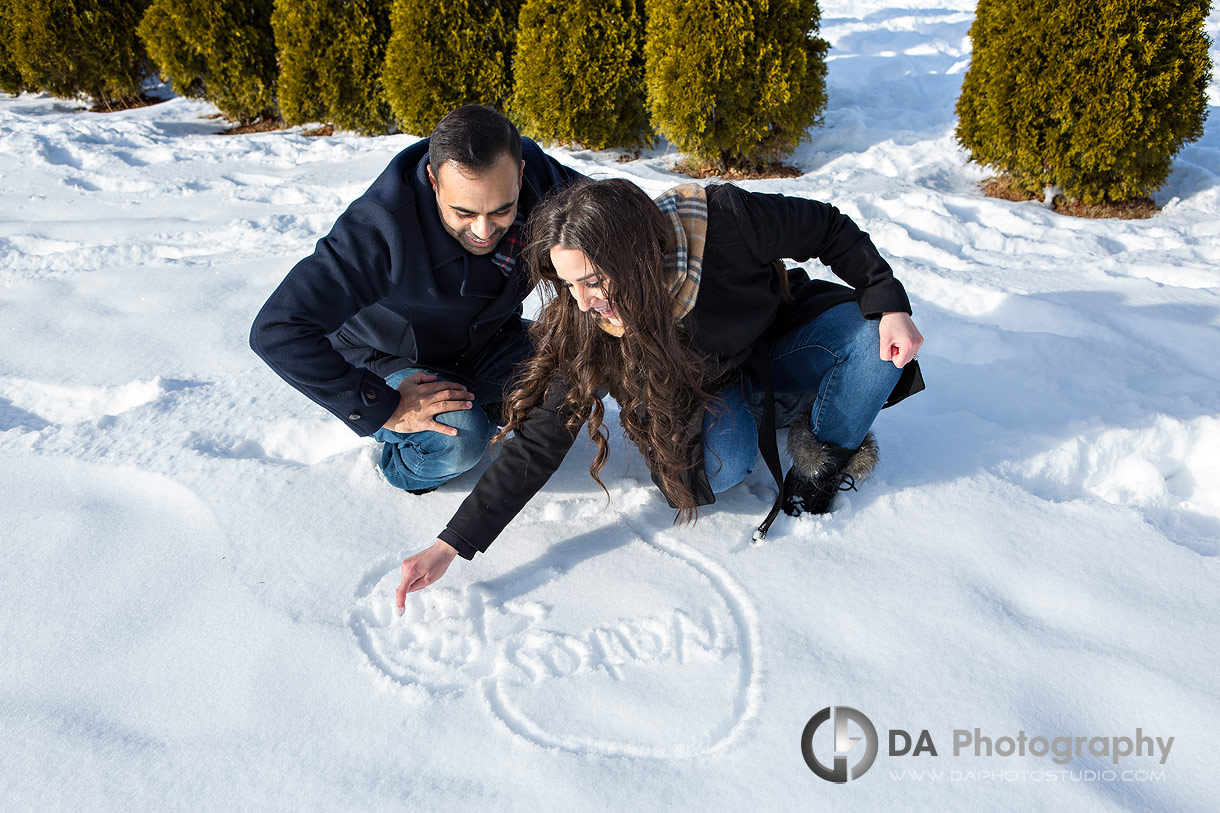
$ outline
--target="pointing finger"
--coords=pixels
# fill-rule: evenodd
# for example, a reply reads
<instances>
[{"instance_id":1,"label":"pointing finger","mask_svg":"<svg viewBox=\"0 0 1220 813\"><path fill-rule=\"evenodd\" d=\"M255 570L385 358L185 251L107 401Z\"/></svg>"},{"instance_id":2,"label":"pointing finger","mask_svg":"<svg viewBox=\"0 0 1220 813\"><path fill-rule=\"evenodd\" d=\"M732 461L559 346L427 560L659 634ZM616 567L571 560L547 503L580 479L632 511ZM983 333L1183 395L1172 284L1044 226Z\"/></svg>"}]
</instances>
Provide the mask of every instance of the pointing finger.
<instances>
[{"instance_id":1,"label":"pointing finger","mask_svg":"<svg viewBox=\"0 0 1220 813\"><path fill-rule=\"evenodd\" d=\"M405 608L405 596L409 589L409 582L412 574L412 570L404 560L402 567L402 578L399 586L396 591L396 608L399 615L403 615Z\"/></svg>"}]
</instances>

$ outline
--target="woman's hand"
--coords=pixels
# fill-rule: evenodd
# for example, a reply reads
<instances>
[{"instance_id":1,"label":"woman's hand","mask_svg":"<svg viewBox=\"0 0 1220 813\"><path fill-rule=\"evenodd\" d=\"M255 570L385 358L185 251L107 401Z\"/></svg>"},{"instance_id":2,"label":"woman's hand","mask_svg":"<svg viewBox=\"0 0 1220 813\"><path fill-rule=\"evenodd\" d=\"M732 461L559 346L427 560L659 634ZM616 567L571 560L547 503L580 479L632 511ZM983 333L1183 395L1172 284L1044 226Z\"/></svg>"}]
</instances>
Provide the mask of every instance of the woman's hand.
<instances>
[{"instance_id":1,"label":"woman's hand","mask_svg":"<svg viewBox=\"0 0 1220 813\"><path fill-rule=\"evenodd\" d=\"M401 567L402 579L396 593L396 607L399 614L404 612L406 594L423 588L432 584L442 576L457 553L455 549L438 538L431 547L403 560Z\"/></svg>"},{"instance_id":2,"label":"woman's hand","mask_svg":"<svg viewBox=\"0 0 1220 813\"><path fill-rule=\"evenodd\" d=\"M880 319L880 358L884 361L892 361L896 367L901 368L914 359L924 340L908 313L902 312L885 312Z\"/></svg>"}]
</instances>

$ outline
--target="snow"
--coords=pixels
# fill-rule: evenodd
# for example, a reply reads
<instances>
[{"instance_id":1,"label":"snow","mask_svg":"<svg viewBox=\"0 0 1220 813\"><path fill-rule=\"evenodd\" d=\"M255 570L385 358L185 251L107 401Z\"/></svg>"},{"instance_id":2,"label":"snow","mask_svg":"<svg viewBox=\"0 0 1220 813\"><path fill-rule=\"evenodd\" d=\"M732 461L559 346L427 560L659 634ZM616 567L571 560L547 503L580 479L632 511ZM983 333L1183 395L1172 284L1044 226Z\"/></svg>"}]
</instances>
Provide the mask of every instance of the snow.
<instances>
[{"instance_id":1,"label":"snow","mask_svg":"<svg viewBox=\"0 0 1220 813\"><path fill-rule=\"evenodd\" d=\"M306 138L294 132L220 137L211 106L179 98L140 110L95 115L47 96L0 97L0 539L8 564L0 574L0 795L5 809L614 809L1001 808L1215 810L1220 598L1220 385L1211 351L1220 344L1220 92L1213 79L1206 135L1182 151L1150 221L1080 220L978 194L985 173L953 143L954 104L969 57L973 3L823 2L823 36L832 43L826 123L792 158L802 177L744 183L747 188L829 199L869 231L912 294L928 390L878 419L883 461L874 478L823 518L778 521L763 545L749 537L774 496L763 465L690 528L675 527L642 462L615 432L605 497L586 474L592 451L579 443L547 489L481 558L455 562L441 582L411 597L404 617L391 612L398 560L430 543L476 480L476 470L422 499L396 492L376 472L374 448L275 377L245 345L251 318L281 278L412 136ZM882 740L873 769L843 788L817 778L801 759L800 734L814 712L843 704L867 714ZM955 729L992 737L1174 737L1169 755L1050 757L953 754ZM663 148L623 164L616 152L550 151L557 159L594 177L627 176L654 194L681 181ZM888 731L929 732L939 755L889 756ZM813 748L828 763L833 745L826 725Z\"/></svg>"}]
</instances>

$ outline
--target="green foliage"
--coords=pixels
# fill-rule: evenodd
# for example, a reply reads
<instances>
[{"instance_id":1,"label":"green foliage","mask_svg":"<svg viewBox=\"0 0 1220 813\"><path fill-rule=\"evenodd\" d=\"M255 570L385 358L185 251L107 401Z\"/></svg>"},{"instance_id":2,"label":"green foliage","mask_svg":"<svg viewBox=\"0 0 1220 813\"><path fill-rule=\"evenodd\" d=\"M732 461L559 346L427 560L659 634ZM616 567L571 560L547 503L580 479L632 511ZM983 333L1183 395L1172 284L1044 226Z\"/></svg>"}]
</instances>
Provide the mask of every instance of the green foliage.
<instances>
[{"instance_id":1,"label":"green foliage","mask_svg":"<svg viewBox=\"0 0 1220 813\"><path fill-rule=\"evenodd\" d=\"M276 54L271 19L273 0L153 0L137 30L151 57L179 94L205 99L213 103L230 119L246 122L275 113Z\"/></svg>"},{"instance_id":2,"label":"green foliage","mask_svg":"<svg viewBox=\"0 0 1220 813\"><path fill-rule=\"evenodd\" d=\"M476 103L503 109L512 91L510 66L515 39L515 25L519 0L392 0L392 34L386 54L385 71L386 94L397 121L404 131L426 135L444 114L461 104Z\"/></svg>"},{"instance_id":3,"label":"green foliage","mask_svg":"<svg viewBox=\"0 0 1220 813\"><path fill-rule=\"evenodd\" d=\"M47 91L58 97L73 98L83 94L92 98L99 107L110 107L140 97L143 81L153 74L153 67L136 35L136 28L148 4L148 0L6 0L12 25L11 54L27 86Z\"/></svg>"},{"instance_id":4,"label":"green foliage","mask_svg":"<svg viewBox=\"0 0 1220 813\"><path fill-rule=\"evenodd\" d=\"M25 84L12 52L13 25L11 21L11 5L10 0L0 0L0 90L15 95L29 89Z\"/></svg>"},{"instance_id":5,"label":"green foliage","mask_svg":"<svg viewBox=\"0 0 1220 813\"><path fill-rule=\"evenodd\" d=\"M598 150L613 145L632 147L648 144L650 132L643 82L643 10L638 0L526 0L520 12L514 73L515 91L511 106L526 133L542 139L576 142Z\"/></svg>"},{"instance_id":6,"label":"green foliage","mask_svg":"<svg viewBox=\"0 0 1220 813\"><path fill-rule=\"evenodd\" d=\"M972 27L973 55L958 102L957 138L976 161L1008 173L1022 190L1036 193L1048 185L1058 185L1068 197L1091 203L1107 200L1117 202L1148 194L1167 179L1172 158L1184 144L1202 136L1210 65L1204 25L1210 0L980 0Z\"/></svg>"},{"instance_id":7,"label":"green foliage","mask_svg":"<svg viewBox=\"0 0 1220 813\"><path fill-rule=\"evenodd\" d=\"M819 123L825 104L825 56L829 44L815 36L821 15L815 0L647 0L646 81L653 123L671 142L697 159L723 167L750 168L783 157L805 139L809 128Z\"/></svg>"},{"instance_id":8,"label":"green foliage","mask_svg":"<svg viewBox=\"0 0 1220 813\"><path fill-rule=\"evenodd\" d=\"M381 72L389 30L389 0L275 0L272 22L281 65L278 85L281 111L290 123L298 124L312 121L331 122L339 127L369 134L385 132L390 126L391 114L383 93Z\"/></svg>"}]
</instances>

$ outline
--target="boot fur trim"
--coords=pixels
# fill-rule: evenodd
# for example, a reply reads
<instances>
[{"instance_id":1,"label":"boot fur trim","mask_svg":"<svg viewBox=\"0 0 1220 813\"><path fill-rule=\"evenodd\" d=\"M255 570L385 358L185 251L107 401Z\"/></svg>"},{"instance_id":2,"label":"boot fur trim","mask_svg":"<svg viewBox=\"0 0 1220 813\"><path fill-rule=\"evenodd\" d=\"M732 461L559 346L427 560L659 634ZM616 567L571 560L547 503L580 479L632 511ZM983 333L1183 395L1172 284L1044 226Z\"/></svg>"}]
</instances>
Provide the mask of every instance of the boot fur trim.
<instances>
[{"instance_id":1,"label":"boot fur trim","mask_svg":"<svg viewBox=\"0 0 1220 813\"><path fill-rule=\"evenodd\" d=\"M831 444L818 440L809 427L809 412L795 418L788 430L788 451L795 467L806 479L815 480L830 473L835 468L842 464L842 473L850 475L857 484L866 480L879 461L879 451L874 434L869 431L858 450L849 452Z\"/></svg>"},{"instance_id":2,"label":"boot fur trim","mask_svg":"<svg viewBox=\"0 0 1220 813\"><path fill-rule=\"evenodd\" d=\"M869 476L879 461L879 451L875 436L872 432L868 432L860 447L852 454L843 470L844 474L851 476L856 484L864 482Z\"/></svg>"}]
</instances>

